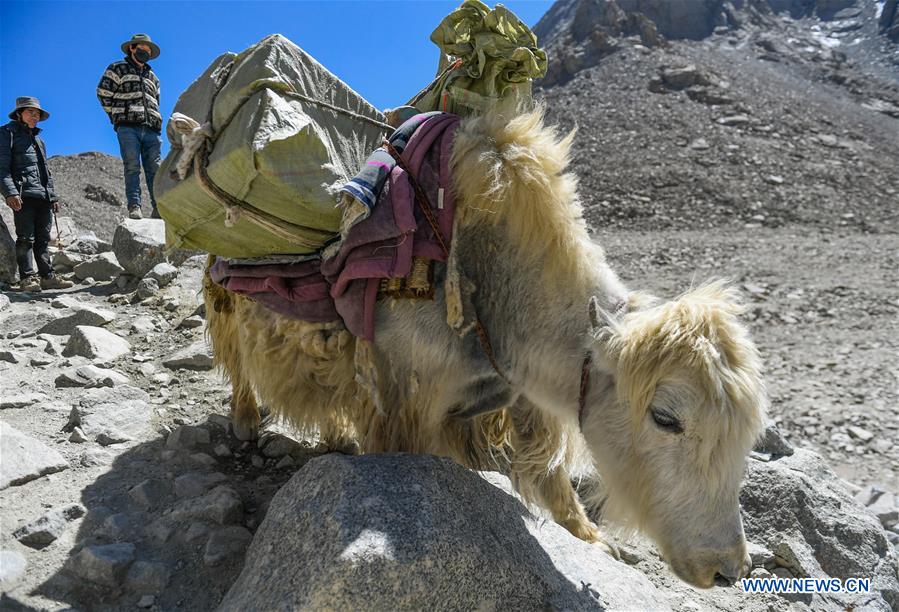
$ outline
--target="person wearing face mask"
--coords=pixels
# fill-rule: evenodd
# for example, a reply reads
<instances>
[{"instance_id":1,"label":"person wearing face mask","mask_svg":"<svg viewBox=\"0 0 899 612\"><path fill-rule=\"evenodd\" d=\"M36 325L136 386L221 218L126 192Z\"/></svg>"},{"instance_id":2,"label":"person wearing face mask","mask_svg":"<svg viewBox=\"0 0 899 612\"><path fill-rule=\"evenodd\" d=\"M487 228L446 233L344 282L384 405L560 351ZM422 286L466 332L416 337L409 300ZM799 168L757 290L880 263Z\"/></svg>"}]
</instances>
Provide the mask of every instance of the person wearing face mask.
<instances>
[{"instance_id":1,"label":"person wearing face mask","mask_svg":"<svg viewBox=\"0 0 899 612\"><path fill-rule=\"evenodd\" d=\"M121 48L125 54L125 58L109 65L104 72L97 88L97 96L116 131L124 166L126 199L130 218L142 219L141 204L140 171L143 166L147 188L151 201L153 218L159 218L153 190L153 181L161 160L161 138L162 118L160 112L160 84L148 61L160 56L160 48L145 34L134 34L129 40L122 43Z\"/></svg>"},{"instance_id":2,"label":"person wearing face mask","mask_svg":"<svg viewBox=\"0 0 899 612\"><path fill-rule=\"evenodd\" d=\"M51 237L53 214L59 211L59 205L47 159L45 144L39 135L41 131L36 124L49 118L50 114L42 108L38 99L33 97L17 97L14 111L8 113L11 121L0 128L0 189L7 205L14 211L14 221L16 232L16 258L20 276L20 289L25 292L38 292L44 289L65 289L73 286L72 282L61 278L54 274L48 250ZM37 263L37 274L34 269L33 260Z\"/></svg>"}]
</instances>

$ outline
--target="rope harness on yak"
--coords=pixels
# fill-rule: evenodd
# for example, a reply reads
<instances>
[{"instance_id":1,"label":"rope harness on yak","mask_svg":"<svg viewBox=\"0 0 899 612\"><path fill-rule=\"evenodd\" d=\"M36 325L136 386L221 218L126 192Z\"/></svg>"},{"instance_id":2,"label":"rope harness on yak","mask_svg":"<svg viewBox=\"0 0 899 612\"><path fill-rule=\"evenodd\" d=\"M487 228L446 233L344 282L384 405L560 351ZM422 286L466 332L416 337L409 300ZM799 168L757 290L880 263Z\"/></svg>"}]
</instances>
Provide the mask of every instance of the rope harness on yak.
<instances>
[{"instance_id":1,"label":"rope harness on yak","mask_svg":"<svg viewBox=\"0 0 899 612\"><path fill-rule=\"evenodd\" d=\"M428 223L445 257L449 262L450 249L431 207L427 195L405 163L401 155L389 141L385 139L383 146L394 159L399 167L405 172L415 195L415 200ZM488 332L481 322L479 317L475 316L475 324L476 334L487 359L498 376L507 384L511 384L510 380L503 372L497 361Z\"/></svg>"},{"instance_id":2,"label":"rope harness on yak","mask_svg":"<svg viewBox=\"0 0 899 612\"><path fill-rule=\"evenodd\" d=\"M579 391L578 404L578 421L579 427L583 432L583 426L586 415L586 400L590 385L590 373L593 361L593 354L592 350L588 350L585 354L582 362ZM613 313L616 316L622 314L627 310L628 302L626 297L619 300L614 306ZM596 325L596 321L593 320L597 314L591 311L590 315L592 324Z\"/></svg>"}]
</instances>

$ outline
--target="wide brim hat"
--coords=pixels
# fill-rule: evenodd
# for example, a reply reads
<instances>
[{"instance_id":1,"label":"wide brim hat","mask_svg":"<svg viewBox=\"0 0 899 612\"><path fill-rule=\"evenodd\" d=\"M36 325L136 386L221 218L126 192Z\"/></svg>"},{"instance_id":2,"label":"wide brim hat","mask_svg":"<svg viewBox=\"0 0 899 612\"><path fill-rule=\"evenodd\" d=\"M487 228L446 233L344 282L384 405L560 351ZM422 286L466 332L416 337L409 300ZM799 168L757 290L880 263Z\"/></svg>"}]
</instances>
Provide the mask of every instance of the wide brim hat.
<instances>
[{"instance_id":1,"label":"wide brim hat","mask_svg":"<svg viewBox=\"0 0 899 612\"><path fill-rule=\"evenodd\" d=\"M17 120L18 118L17 113L24 108L34 108L40 111L41 115L41 121L47 120L50 116L50 113L41 107L40 102L38 98L25 96L25 97L16 97L16 105L13 111L8 114L8 117L13 120Z\"/></svg>"},{"instance_id":2,"label":"wide brim hat","mask_svg":"<svg viewBox=\"0 0 899 612\"><path fill-rule=\"evenodd\" d=\"M130 40L126 41L121 44L121 49L125 55L130 55L130 46L136 44L145 44L149 46L151 50L150 60L158 57L161 51L158 45L152 41L150 37L147 34L139 33L133 35Z\"/></svg>"}]
</instances>

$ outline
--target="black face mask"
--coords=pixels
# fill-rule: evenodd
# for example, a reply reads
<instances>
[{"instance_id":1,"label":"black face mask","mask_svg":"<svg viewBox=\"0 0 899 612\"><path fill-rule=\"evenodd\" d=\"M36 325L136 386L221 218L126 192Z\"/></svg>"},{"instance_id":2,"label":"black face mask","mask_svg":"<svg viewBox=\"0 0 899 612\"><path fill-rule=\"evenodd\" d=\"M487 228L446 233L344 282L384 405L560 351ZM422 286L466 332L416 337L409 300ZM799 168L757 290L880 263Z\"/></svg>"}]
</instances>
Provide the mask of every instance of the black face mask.
<instances>
[{"instance_id":1,"label":"black face mask","mask_svg":"<svg viewBox=\"0 0 899 612\"><path fill-rule=\"evenodd\" d=\"M141 63L146 63L150 58L150 53L147 51L139 48L134 51L134 59Z\"/></svg>"}]
</instances>

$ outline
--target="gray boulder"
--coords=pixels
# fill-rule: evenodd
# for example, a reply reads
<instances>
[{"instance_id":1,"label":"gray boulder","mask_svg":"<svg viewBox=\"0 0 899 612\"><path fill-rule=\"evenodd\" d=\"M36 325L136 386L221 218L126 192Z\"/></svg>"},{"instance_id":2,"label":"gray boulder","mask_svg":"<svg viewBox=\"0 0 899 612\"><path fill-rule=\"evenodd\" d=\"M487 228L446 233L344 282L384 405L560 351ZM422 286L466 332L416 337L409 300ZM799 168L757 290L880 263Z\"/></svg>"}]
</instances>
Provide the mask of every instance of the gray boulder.
<instances>
[{"instance_id":1,"label":"gray boulder","mask_svg":"<svg viewBox=\"0 0 899 612\"><path fill-rule=\"evenodd\" d=\"M131 565L126 576L126 586L135 592L146 593L159 593L166 587L170 579L171 573L168 567L164 564L159 562L141 561L136 561Z\"/></svg>"},{"instance_id":2,"label":"gray boulder","mask_svg":"<svg viewBox=\"0 0 899 612\"><path fill-rule=\"evenodd\" d=\"M79 404L72 408L66 429L72 430L76 427L80 428L84 435L104 445L140 439L152 433L151 421L152 411L148 394L140 389L129 386L113 388L90 389L81 394Z\"/></svg>"},{"instance_id":3,"label":"gray boulder","mask_svg":"<svg viewBox=\"0 0 899 612\"><path fill-rule=\"evenodd\" d=\"M6 395L0 396L0 410L15 408L23 408L39 402L46 397L44 393L31 392L26 393L21 393L13 395Z\"/></svg>"},{"instance_id":4,"label":"gray boulder","mask_svg":"<svg viewBox=\"0 0 899 612\"><path fill-rule=\"evenodd\" d=\"M87 255L95 255L110 251L112 248L111 244L103 240L99 239L93 231L86 231L77 237L67 248L67 250Z\"/></svg>"},{"instance_id":5,"label":"gray boulder","mask_svg":"<svg viewBox=\"0 0 899 612\"><path fill-rule=\"evenodd\" d=\"M53 227L51 231L51 239L50 246L59 246L67 244L85 232L78 228L73 218L66 216L55 217Z\"/></svg>"},{"instance_id":6,"label":"gray boulder","mask_svg":"<svg viewBox=\"0 0 899 612\"><path fill-rule=\"evenodd\" d=\"M0 361L14 364L18 364L22 362L24 358L22 354L14 351L4 350L0 352Z\"/></svg>"},{"instance_id":7,"label":"gray boulder","mask_svg":"<svg viewBox=\"0 0 899 612\"><path fill-rule=\"evenodd\" d=\"M115 320L117 315L113 312L108 310L97 308L89 304L72 299L66 299L59 302L65 307L71 309L70 313L48 322L38 330L38 334L63 335L69 335L73 333L78 325L101 327Z\"/></svg>"},{"instance_id":8,"label":"gray boulder","mask_svg":"<svg viewBox=\"0 0 899 612\"><path fill-rule=\"evenodd\" d=\"M0 491L11 486L23 484L47 474L57 472L68 468L68 464L62 455L55 450L50 448L38 440L27 435L0 420L0 447L2 447L2 461L0 461Z\"/></svg>"},{"instance_id":9,"label":"gray boulder","mask_svg":"<svg viewBox=\"0 0 899 612\"><path fill-rule=\"evenodd\" d=\"M154 296L158 294L160 287L158 281L153 278L147 277L140 280L137 287L136 292L139 299L144 300Z\"/></svg>"},{"instance_id":10,"label":"gray boulder","mask_svg":"<svg viewBox=\"0 0 899 612\"><path fill-rule=\"evenodd\" d=\"M170 369L205 370L211 370L213 367L213 360L211 350L207 342L202 340L194 343L178 351L163 362L164 366Z\"/></svg>"},{"instance_id":11,"label":"gray boulder","mask_svg":"<svg viewBox=\"0 0 899 612\"><path fill-rule=\"evenodd\" d=\"M0 336L4 335L8 338L12 337L8 333L22 334L34 331L35 332L47 323L60 317L60 313L54 309L49 308L45 303L33 301L29 303L29 308L22 311L15 311L11 312L0 319Z\"/></svg>"},{"instance_id":12,"label":"gray boulder","mask_svg":"<svg viewBox=\"0 0 899 612\"><path fill-rule=\"evenodd\" d=\"M135 546L130 543L118 543L109 545L93 546L85 546L67 562L67 570L83 579L93 583L111 587L118 587L124 580L127 572L135 557Z\"/></svg>"},{"instance_id":13,"label":"gray boulder","mask_svg":"<svg viewBox=\"0 0 899 612\"><path fill-rule=\"evenodd\" d=\"M239 494L231 487L224 485L219 485L201 497L184 499L175 504L169 516L170 520L180 523L185 523L192 520L200 520L218 523L220 525L227 525L239 523L243 520L244 512L244 506Z\"/></svg>"},{"instance_id":14,"label":"gray boulder","mask_svg":"<svg viewBox=\"0 0 899 612\"><path fill-rule=\"evenodd\" d=\"M226 527L213 533L207 542L204 552L203 561L208 566L216 566L229 558L243 554L253 537L251 533L246 528L234 525Z\"/></svg>"},{"instance_id":15,"label":"gray boulder","mask_svg":"<svg viewBox=\"0 0 899 612\"><path fill-rule=\"evenodd\" d=\"M91 259L90 255L68 250L59 250L52 254L51 263L55 271L60 272L71 272L77 266Z\"/></svg>"},{"instance_id":16,"label":"gray boulder","mask_svg":"<svg viewBox=\"0 0 899 612\"><path fill-rule=\"evenodd\" d=\"M117 277L123 272L123 268L120 264L115 254L110 252L105 252L100 254L74 266L73 271L77 278L83 280L87 278L92 278L98 281L108 281Z\"/></svg>"},{"instance_id":17,"label":"gray boulder","mask_svg":"<svg viewBox=\"0 0 899 612\"><path fill-rule=\"evenodd\" d=\"M35 520L15 530L12 535L21 543L32 548L41 549L49 545L61 536L68 523L84 515L87 511L81 504L72 503L54 508Z\"/></svg>"},{"instance_id":18,"label":"gray boulder","mask_svg":"<svg viewBox=\"0 0 899 612\"><path fill-rule=\"evenodd\" d=\"M18 279L18 270L15 253L15 240L13 236L12 230L14 226L12 222L12 212L4 202L0 208L3 214L0 217L0 282L5 282L11 284L15 283Z\"/></svg>"},{"instance_id":19,"label":"gray boulder","mask_svg":"<svg viewBox=\"0 0 899 612\"><path fill-rule=\"evenodd\" d=\"M785 456L792 455L794 450L773 421L769 421L756 443L753 450L757 452L764 453L775 456Z\"/></svg>"},{"instance_id":20,"label":"gray boulder","mask_svg":"<svg viewBox=\"0 0 899 612\"><path fill-rule=\"evenodd\" d=\"M116 228L113 239L113 250L120 265L130 274L137 277L143 277L158 264L165 261L165 228L164 221L157 219L143 219L137 220L127 219Z\"/></svg>"},{"instance_id":21,"label":"gray boulder","mask_svg":"<svg viewBox=\"0 0 899 612\"><path fill-rule=\"evenodd\" d=\"M273 609L463 610L538 610L668 609L666 600L644 575L589 544L575 538L556 523L533 516L512 493L507 478L490 474L491 481L444 458L410 455L372 455L357 457L329 455L312 460L277 493L248 551L243 571L220 605L220 610Z\"/></svg>"},{"instance_id":22,"label":"gray boulder","mask_svg":"<svg viewBox=\"0 0 899 612\"><path fill-rule=\"evenodd\" d=\"M810 604L813 609L823 609L851 607L861 608L863 602L873 610L899 608L899 580L897 576L897 558L878 519L863 508L845 488L819 455L803 449L795 449L794 454L772 461L749 460L746 478L740 499L744 512L744 527L748 539L764 545L774 552L778 565L790 571L793 576L819 578L828 576L845 580L851 577L872 578L872 593L863 595L826 596L817 594Z\"/></svg>"},{"instance_id":23,"label":"gray boulder","mask_svg":"<svg viewBox=\"0 0 899 612\"><path fill-rule=\"evenodd\" d=\"M171 264L166 262L158 264L147 274L147 277L156 280L160 288L163 288L173 281L178 276L178 268Z\"/></svg>"},{"instance_id":24,"label":"gray boulder","mask_svg":"<svg viewBox=\"0 0 899 612\"><path fill-rule=\"evenodd\" d=\"M710 76L695 67L697 66L691 64L686 66L668 67L663 67L660 71L662 81L667 88L674 90L680 90L695 86L706 86L712 83Z\"/></svg>"},{"instance_id":25,"label":"gray boulder","mask_svg":"<svg viewBox=\"0 0 899 612\"><path fill-rule=\"evenodd\" d=\"M183 425L171 432L166 441L166 446L171 449L192 450L198 445L210 444L210 434L209 430L203 427L187 425Z\"/></svg>"},{"instance_id":26,"label":"gray boulder","mask_svg":"<svg viewBox=\"0 0 899 612\"><path fill-rule=\"evenodd\" d=\"M90 359L108 362L130 353L131 347L128 341L111 332L99 327L79 325L75 327L63 353L64 356L82 356Z\"/></svg>"},{"instance_id":27,"label":"gray boulder","mask_svg":"<svg viewBox=\"0 0 899 612\"><path fill-rule=\"evenodd\" d=\"M55 385L60 388L69 387L113 387L129 383L128 377L121 373L111 369L100 368L92 365L84 365L64 370L55 380Z\"/></svg>"}]
</instances>

